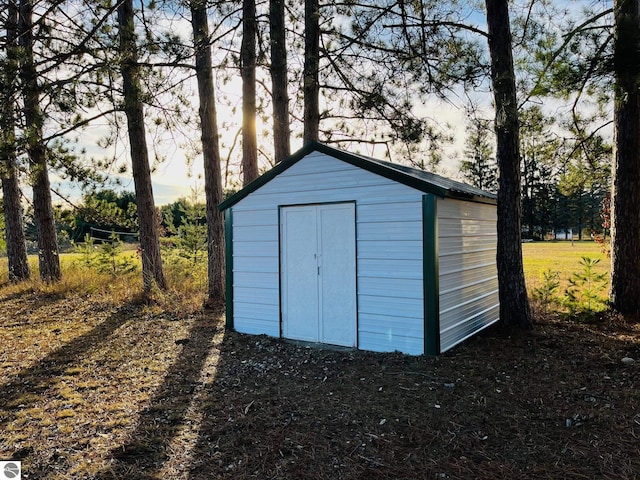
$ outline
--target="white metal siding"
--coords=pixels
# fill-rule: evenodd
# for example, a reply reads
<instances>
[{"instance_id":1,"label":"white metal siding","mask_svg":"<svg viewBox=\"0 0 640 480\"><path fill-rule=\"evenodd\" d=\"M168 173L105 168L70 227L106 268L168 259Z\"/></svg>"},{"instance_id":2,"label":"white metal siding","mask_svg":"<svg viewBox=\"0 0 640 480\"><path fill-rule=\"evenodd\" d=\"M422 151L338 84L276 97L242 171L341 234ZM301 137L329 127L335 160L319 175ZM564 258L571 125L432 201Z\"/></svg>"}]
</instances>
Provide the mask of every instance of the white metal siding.
<instances>
[{"instance_id":1,"label":"white metal siding","mask_svg":"<svg viewBox=\"0 0 640 480\"><path fill-rule=\"evenodd\" d=\"M234 324L235 329L243 333L279 336L280 328L278 321L280 309L279 294L278 218L278 209L260 207L249 209L233 207L233 290ZM256 235L249 234L252 228L256 228Z\"/></svg>"},{"instance_id":2,"label":"white metal siding","mask_svg":"<svg viewBox=\"0 0 640 480\"><path fill-rule=\"evenodd\" d=\"M422 266L422 192L325 155L314 151L233 206L233 276L234 326L239 332L280 336L278 234L278 206L356 201L358 324L358 348L375 351L400 351L411 354L421 354L424 350L423 332L424 328Z\"/></svg>"},{"instance_id":3,"label":"white metal siding","mask_svg":"<svg viewBox=\"0 0 640 480\"><path fill-rule=\"evenodd\" d=\"M439 259L439 285L440 339L441 351L444 352L473 334L498 320L499 308L496 255L496 206L449 199L439 199L437 203Z\"/></svg>"}]
</instances>

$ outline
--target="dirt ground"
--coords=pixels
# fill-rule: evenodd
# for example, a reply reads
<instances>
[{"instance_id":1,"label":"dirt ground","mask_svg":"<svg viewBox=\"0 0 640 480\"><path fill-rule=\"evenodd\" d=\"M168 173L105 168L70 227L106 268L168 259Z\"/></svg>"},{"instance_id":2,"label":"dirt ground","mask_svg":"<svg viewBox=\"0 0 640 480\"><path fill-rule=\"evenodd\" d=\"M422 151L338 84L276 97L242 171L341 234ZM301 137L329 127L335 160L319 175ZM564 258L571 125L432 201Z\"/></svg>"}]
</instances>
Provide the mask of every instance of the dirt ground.
<instances>
[{"instance_id":1,"label":"dirt ground","mask_svg":"<svg viewBox=\"0 0 640 480\"><path fill-rule=\"evenodd\" d=\"M87 297L59 298L36 297L31 292L0 296L0 460L21 460L25 479L464 479L640 479L640 327L607 316L588 324L552 318L538 319L534 332L516 333L493 328L438 357L420 357L312 347L260 336L247 336L225 331L221 313L211 311L181 319L142 305L113 305ZM622 363L624 357L635 358L635 363Z\"/></svg>"}]
</instances>

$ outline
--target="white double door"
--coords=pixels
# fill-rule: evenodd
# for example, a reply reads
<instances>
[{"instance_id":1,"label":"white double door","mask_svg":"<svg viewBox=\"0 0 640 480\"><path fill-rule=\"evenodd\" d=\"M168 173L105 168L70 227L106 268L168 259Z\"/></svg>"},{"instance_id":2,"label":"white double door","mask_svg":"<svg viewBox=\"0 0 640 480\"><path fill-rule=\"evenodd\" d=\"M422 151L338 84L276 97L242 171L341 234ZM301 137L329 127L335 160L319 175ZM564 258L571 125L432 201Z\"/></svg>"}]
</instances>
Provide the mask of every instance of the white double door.
<instances>
[{"instance_id":1,"label":"white double door","mask_svg":"<svg viewBox=\"0 0 640 480\"><path fill-rule=\"evenodd\" d=\"M357 332L356 271L355 203L328 204L281 207L281 291L282 333L285 338L347 346L356 346Z\"/></svg>"}]
</instances>

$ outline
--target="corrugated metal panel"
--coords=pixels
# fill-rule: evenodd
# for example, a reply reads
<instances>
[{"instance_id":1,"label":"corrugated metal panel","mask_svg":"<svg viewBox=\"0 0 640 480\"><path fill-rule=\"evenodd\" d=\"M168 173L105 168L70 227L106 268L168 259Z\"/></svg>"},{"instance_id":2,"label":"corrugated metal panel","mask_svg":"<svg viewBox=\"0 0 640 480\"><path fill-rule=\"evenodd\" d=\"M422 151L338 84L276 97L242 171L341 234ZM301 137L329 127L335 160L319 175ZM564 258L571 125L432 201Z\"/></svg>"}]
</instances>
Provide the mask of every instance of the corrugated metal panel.
<instances>
[{"instance_id":1,"label":"corrugated metal panel","mask_svg":"<svg viewBox=\"0 0 640 480\"><path fill-rule=\"evenodd\" d=\"M373 313L365 313L361 312L359 318L360 322L362 326L359 330L359 339L360 343L368 346L367 349L374 351L389 351L388 345L394 345L396 350L411 354L422 354L424 349L424 343L422 339L423 333L423 328L422 323L418 324L412 316L407 318L396 316L392 317Z\"/></svg>"},{"instance_id":2,"label":"corrugated metal panel","mask_svg":"<svg viewBox=\"0 0 640 480\"><path fill-rule=\"evenodd\" d=\"M499 314L499 304L482 311L478 312L475 316L465 319L459 324L441 333L441 341L443 345L448 345L447 349L451 348L467 339L483 329L489 326L497 321Z\"/></svg>"},{"instance_id":3,"label":"corrugated metal panel","mask_svg":"<svg viewBox=\"0 0 640 480\"><path fill-rule=\"evenodd\" d=\"M358 221L360 225L367 223L377 223L382 218L392 219L397 222L415 222L416 218L420 218L421 214L421 206L414 201L410 202L398 202L397 200L392 203L385 203L363 204L358 213Z\"/></svg>"},{"instance_id":4,"label":"corrugated metal panel","mask_svg":"<svg viewBox=\"0 0 640 480\"><path fill-rule=\"evenodd\" d=\"M359 305L359 314L368 314L383 315L391 319L396 318L415 319L415 314L417 310L422 311L423 306L423 302L422 298L399 298L388 296L384 297L367 295L360 292L358 297ZM423 317L420 313L420 324L422 329ZM360 327L362 329L367 327L361 321ZM387 313L391 310L394 313Z\"/></svg>"},{"instance_id":5,"label":"corrugated metal panel","mask_svg":"<svg viewBox=\"0 0 640 480\"><path fill-rule=\"evenodd\" d=\"M486 250L482 251L476 251L464 252L457 254L452 254L440 255L439 259L440 271L444 274L462 269L467 270L490 265L495 265L496 259L496 255L495 250Z\"/></svg>"},{"instance_id":6,"label":"corrugated metal panel","mask_svg":"<svg viewBox=\"0 0 640 480\"><path fill-rule=\"evenodd\" d=\"M462 305L471 298L475 299L489 292L497 292L498 286L497 277L491 277L493 278L485 279L479 283L461 284L452 289L445 292L441 291L439 298L440 308L441 314Z\"/></svg>"},{"instance_id":7,"label":"corrugated metal panel","mask_svg":"<svg viewBox=\"0 0 640 480\"><path fill-rule=\"evenodd\" d=\"M387 336L391 334L395 336L412 337L417 339L422 337L422 327L418 327L412 318L394 317L393 318L383 315L366 313L362 313L360 319L373 328L366 330L368 333ZM361 329L361 333L365 331Z\"/></svg>"},{"instance_id":8,"label":"corrugated metal panel","mask_svg":"<svg viewBox=\"0 0 640 480\"><path fill-rule=\"evenodd\" d=\"M278 241L278 234L277 229L274 234L274 225L243 225L239 224L234 227L234 240L237 240L238 242L247 241L251 242L255 238L259 238L263 241Z\"/></svg>"},{"instance_id":9,"label":"corrugated metal panel","mask_svg":"<svg viewBox=\"0 0 640 480\"><path fill-rule=\"evenodd\" d=\"M422 240L421 192L315 151L233 205L234 308L235 316L234 326L238 331L279 336L279 320L278 206L356 201L359 348L374 351L401 351L412 354L422 354L424 346L423 335Z\"/></svg>"},{"instance_id":10,"label":"corrugated metal panel","mask_svg":"<svg viewBox=\"0 0 640 480\"><path fill-rule=\"evenodd\" d=\"M274 337L279 337L279 324L264 320L264 314L261 319L257 319L244 317L234 312L234 329L239 332L242 333L258 335L262 334Z\"/></svg>"},{"instance_id":11,"label":"corrugated metal panel","mask_svg":"<svg viewBox=\"0 0 640 480\"><path fill-rule=\"evenodd\" d=\"M264 305L272 305L279 306L278 297L278 288L270 288L265 290L274 290L276 291L261 292L262 289L255 287L242 287L236 286L234 289L234 298L240 303L246 303L253 304L256 299L262 299L261 304ZM273 302L275 303L268 303Z\"/></svg>"},{"instance_id":12,"label":"corrugated metal panel","mask_svg":"<svg viewBox=\"0 0 640 480\"><path fill-rule=\"evenodd\" d=\"M349 172L353 169L352 165L342 162L314 162L316 163L308 162L300 162L296 167L295 172L289 172L286 174L290 177L320 174L329 174ZM312 152L306 158L317 157L322 158L324 154L316 152Z\"/></svg>"},{"instance_id":13,"label":"corrugated metal panel","mask_svg":"<svg viewBox=\"0 0 640 480\"><path fill-rule=\"evenodd\" d=\"M249 256L249 257L272 256L278 258L278 241L263 241L257 238L252 241L250 240L241 242L234 239L234 259Z\"/></svg>"},{"instance_id":14,"label":"corrugated metal panel","mask_svg":"<svg viewBox=\"0 0 640 480\"><path fill-rule=\"evenodd\" d=\"M393 242L392 249L388 248L391 242L385 241L371 241L360 239L358 241L358 259L400 260L414 260L418 257L422 262L422 241L397 241Z\"/></svg>"},{"instance_id":15,"label":"corrugated metal panel","mask_svg":"<svg viewBox=\"0 0 640 480\"><path fill-rule=\"evenodd\" d=\"M259 321L263 319L265 314L270 315L278 315L279 305L271 305L259 304L244 302L241 303L239 302L236 307L235 312L237 316L257 320Z\"/></svg>"},{"instance_id":16,"label":"corrugated metal panel","mask_svg":"<svg viewBox=\"0 0 640 480\"><path fill-rule=\"evenodd\" d=\"M490 235L495 232L495 220L493 221L482 219L478 219L464 218L460 219L448 218L441 218L439 215L439 227L442 234L442 238L450 238L462 235L463 236L477 236ZM496 207L488 206L492 208Z\"/></svg>"},{"instance_id":17,"label":"corrugated metal panel","mask_svg":"<svg viewBox=\"0 0 640 480\"><path fill-rule=\"evenodd\" d=\"M240 256L235 259L233 267L235 272L246 272L267 273L271 273L278 270L278 258L273 256L257 256Z\"/></svg>"},{"instance_id":18,"label":"corrugated metal panel","mask_svg":"<svg viewBox=\"0 0 640 480\"><path fill-rule=\"evenodd\" d=\"M372 180L360 178L366 175L372 175L368 172L359 170L354 174L356 182L351 178L351 173L346 170L341 172L336 172L328 174L322 173L317 173L304 175L294 174L297 172L286 172L280 175L277 179L277 183L270 182L257 192L260 196L273 194L274 193L280 195L284 193L288 194L313 191L317 191L314 187L322 185L327 192L349 188L357 187L359 181L370 186L384 186L389 181L381 177L376 177ZM331 183L327 183L327 179L331 179ZM292 169L296 169L295 165Z\"/></svg>"},{"instance_id":19,"label":"corrugated metal panel","mask_svg":"<svg viewBox=\"0 0 640 480\"><path fill-rule=\"evenodd\" d=\"M388 276L384 278L373 276L369 277L362 274L358 274L358 291L365 292L370 295L377 295L381 297L408 298L422 298L422 279L416 279L396 278Z\"/></svg>"},{"instance_id":20,"label":"corrugated metal panel","mask_svg":"<svg viewBox=\"0 0 640 480\"><path fill-rule=\"evenodd\" d=\"M438 217L444 219L450 218L457 219L463 219L467 218L470 219L496 221L496 211L495 206L487 205L481 206L478 209L474 202L467 202L456 200L451 202L439 202L438 207Z\"/></svg>"},{"instance_id":21,"label":"corrugated metal panel","mask_svg":"<svg viewBox=\"0 0 640 480\"><path fill-rule=\"evenodd\" d=\"M499 306L497 280L496 255L496 206L449 199L438 200L439 273L440 345L443 352L449 349L479 330L498 320Z\"/></svg>"},{"instance_id":22,"label":"corrugated metal panel","mask_svg":"<svg viewBox=\"0 0 640 480\"><path fill-rule=\"evenodd\" d=\"M479 312L491 307L495 306L495 302L497 297L497 289L477 295L468 295L464 301L455 305L451 306L447 309L440 309L441 333L463 323L465 319L472 317Z\"/></svg>"},{"instance_id":23,"label":"corrugated metal panel","mask_svg":"<svg viewBox=\"0 0 640 480\"><path fill-rule=\"evenodd\" d=\"M416 270L415 265L415 261L410 259L409 260L390 258L367 258L361 256L359 260L359 268L360 276L369 276L379 278L398 278L422 280L422 275L420 271Z\"/></svg>"},{"instance_id":24,"label":"corrugated metal panel","mask_svg":"<svg viewBox=\"0 0 640 480\"><path fill-rule=\"evenodd\" d=\"M357 172L352 175L356 177L350 187L348 184L338 188L332 183L324 188L316 183L306 181L303 187L295 191L286 191L280 192L273 190L274 182L277 183L282 176L286 175L287 171L262 188L272 187L269 192L262 192L261 188L238 203L248 207L266 205L294 205L333 202L345 202L352 201L357 192L353 189L362 188L368 189L370 197L363 198L363 204L385 202L408 202L415 199L416 193L407 192L410 188L387 180L388 184L377 183L367 186L360 177L362 173L376 177L368 172ZM290 168L295 169L297 165Z\"/></svg>"},{"instance_id":25,"label":"corrugated metal panel","mask_svg":"<svg viewBox=\"0 0 640 480\"><path fill-rule=\"evenodd\" d=\"M263 209L253 208L250 210L243 209L240 205L234 211L234 217L238 225L246 226L255 225L277 225L278 221L278 211L274 212L270 209L262 208Z\"/></svg>"},{"instance_id":26,"label":"corrugated metal panel","mask_svg":"<svg viewBox=\"0 0 640 480\"><path fill-rule=\"evenodd\" d=\"M439 237L439 251L441 255L466 253L477 250L488 249L496 250L496 237L495 232L490 234L482 236L463 236L445 237L441 235Z\"/></svg>"},{"instance_id":27,"label":"corrugated metal panel","mask_svg":"<svg viewBox=\"0 0 640 480\"><path fill-rule=\"evenodd\" d=\"M400 222L391 220L386 223L385 228L380 228L385 219L381 215L377 223L362 223L358 222L357 238L369 241L422 241L422 236L421 223L415 221L409 222Z\"/></svg>"},{"instance_id":28,"label":"corrugated metal panel","mask_svg":"<svg viewBox=\"0 0 640 480\"><path fill-rule=\"evenodd\" d=\"M257 288L268 289L273 288L274 285L278 285L279 279L278 272L248 272L236 271L234 268L234 286L238 286L249 285ZM234 265L236 260L234 255Z\"/></svg>"},{"instance_id":29,"label":"corrugated metal panel","mask_svg":"<svg viewBox=\"0 0 640 480\"><path fill-rule=\"evenodd\" d=\"M368 345L367 350L378 352L388 352L389 350L385 345L396 345L395 350L412 355L422 355L424 348L424 342L413 336L408 337L396 334L387 322L386 327L387 332L375 332L375 333L364 331L359 333L359 340L360 344Z\"/></svg>"},{"instance_id":30,"label":"corrugated metal panel","mask_svg":"<svg viewBox=\"0 0 640 480\"><path fill-rule=\"evenodd\" d=\"M473 269L466 269L462 268L452 272L446 273L441 272L439 276L439 290L441 294L452 289L460 288L480 282L486 281L488 279L497 277L495 264L490 265Z\"/></svg>"}]
</instances>

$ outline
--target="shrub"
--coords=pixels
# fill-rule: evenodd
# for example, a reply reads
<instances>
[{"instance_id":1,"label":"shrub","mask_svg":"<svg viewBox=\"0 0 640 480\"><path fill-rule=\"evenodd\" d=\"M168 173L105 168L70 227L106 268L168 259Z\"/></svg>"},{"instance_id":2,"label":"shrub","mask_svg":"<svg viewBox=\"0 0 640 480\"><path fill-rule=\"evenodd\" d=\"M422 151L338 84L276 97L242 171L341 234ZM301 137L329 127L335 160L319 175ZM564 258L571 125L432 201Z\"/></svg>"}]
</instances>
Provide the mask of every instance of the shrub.
<instances>
[{"instance_id":1,"label":"shrub","mask_svg":"<svg viewBox=\"0 0 640 480\"><path fill-rule=\"evenodd\" d=\"M124 274L129 273L136 270L137 265L132 255L122 253L122 242L116 233L112 232L109 237L109 241L103 242L99 250L96 260L96 268L101 272L105 273L109 272L113 275Z\"/></svg>"},{"instance_id":2,"label":"shrub","mask_svg":"<svg viewBox=\"0 0 640 480\"><path fill-rule=\"evenodd\" d=\"M571 314L582 313L591 313L606 309L606 298L602 296L603 291L607 284L607 274L595 271L595 267L601 260L583 256L580 262L582 270L573 274L569 280L569 287L565 290L565 294L563 303L567 308Z\"/></svg>"},{"instance_id":3,"label":"shrub","mask_svg":"<svg viewBox=\"0 0 640 480\"><path fill-rule=\"evenodd\" d=\"M546 312L549 306L557 304L558 300L556 294L557 289L560 285L559 276L559 272L547 269L542 272L542 286L533 289L533 295L534 299L538 300L543 307L545 312Z\"/></svg>"}]
</instances>

